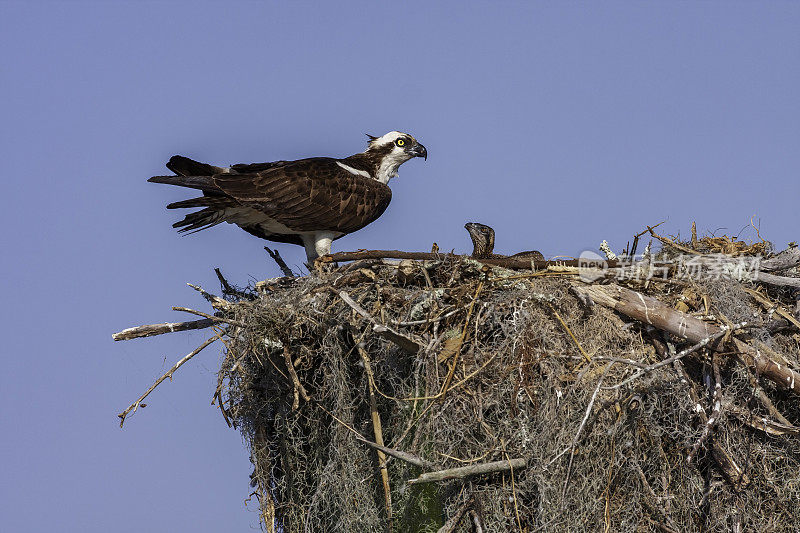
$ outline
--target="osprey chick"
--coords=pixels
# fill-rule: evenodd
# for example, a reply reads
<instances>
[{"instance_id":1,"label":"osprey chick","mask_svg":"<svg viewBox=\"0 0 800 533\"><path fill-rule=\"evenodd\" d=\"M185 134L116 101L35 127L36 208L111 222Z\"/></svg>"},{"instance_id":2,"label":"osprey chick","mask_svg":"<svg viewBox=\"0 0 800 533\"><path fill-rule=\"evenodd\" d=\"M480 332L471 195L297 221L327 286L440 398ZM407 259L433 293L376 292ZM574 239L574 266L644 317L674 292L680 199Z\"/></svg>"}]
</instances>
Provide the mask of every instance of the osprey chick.
<instances>
[{"instance_id":1,"label":"osprey chick","mask_svg":"<svg viewBox=\"0 0 800 533\"><path fill-rule=\"evenodd\" d=\"M393 131L379 137L369 136L368 150L342 159L319 157L290 161L235 165L223 168L197 162L182 156L173 156L166 166L177 175L152 177L148 181L203 190L203 196L170 204L166 208L203 208L189 214L182 220L172 225L181 232L198 231L225 222L235 224L253 235L267 240L304 246L309 262L330 252L332 241L362 228L377 219L386 209L391 199L391 191L387 184L396 175L400 165L415 157L427 158L427 149L409 134Z\"/></svg>"},{"instance_id":2,"label":"osprey chick","mask_svg":"<svg viewBox=\"0 0 800 533\"><path fill-rule=\"evenodd\" d=\"M472 257L480 259L495 258L503 258L508 256L499 255L493 253L495 238L495 234L494 229L484 224L471 222L464 225L469 233L473 243L473 248ZM534 250L532 251L521 252L509 257L521 258L529 258L535 260L545 260L544 256L538 251Z\"/></svg>"}]
</instances>

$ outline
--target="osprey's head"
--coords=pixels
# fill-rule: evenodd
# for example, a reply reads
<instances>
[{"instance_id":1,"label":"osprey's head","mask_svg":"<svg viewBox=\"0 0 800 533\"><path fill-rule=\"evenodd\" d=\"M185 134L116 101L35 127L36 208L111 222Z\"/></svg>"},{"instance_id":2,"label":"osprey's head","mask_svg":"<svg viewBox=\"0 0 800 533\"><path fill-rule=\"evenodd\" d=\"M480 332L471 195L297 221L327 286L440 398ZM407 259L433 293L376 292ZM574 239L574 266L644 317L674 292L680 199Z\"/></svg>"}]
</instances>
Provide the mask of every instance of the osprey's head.
<instances>
[{"instance_id":1,"label":"osprey's head","mask_svg":"<svg viewBox=\"0 0 800 533\"><path fill-rule=\"evenodd\" d=\"M404 162L409 160L414 157L422 157L427 160L427 151L425 147L415 139L412 135L397 131L393 131L379 137L376 137L368 134L368 151L380 151L393 158L400 159Z\"/></svg>"},{"instance_id":2,"label":"osprey's head","mask_svg":"<svg viewBox=\"0 0 800 533\"><path fill-rule=\"evenodd\" d=\"M478 258L485 258L493 253L495 233L492 227L479 223L471 222L464 225L469 233L473 243L473 251L472 256Z\"/></svg>"},{"instance_id":3,"label":"osprey's head","mask_svg":"<svg viewBox=\"0 0 800 533\"><path fill-rule=\"evenodd\" d=\"M409 134L397 131L393 131L379 137L369 135L368 150L364 153L378 160L377 179L385 184L391 178L396 176L399 166L405 162L415 157L422 157L427 160L427 151L425 147Z\"/></svg>"}]
</instances>

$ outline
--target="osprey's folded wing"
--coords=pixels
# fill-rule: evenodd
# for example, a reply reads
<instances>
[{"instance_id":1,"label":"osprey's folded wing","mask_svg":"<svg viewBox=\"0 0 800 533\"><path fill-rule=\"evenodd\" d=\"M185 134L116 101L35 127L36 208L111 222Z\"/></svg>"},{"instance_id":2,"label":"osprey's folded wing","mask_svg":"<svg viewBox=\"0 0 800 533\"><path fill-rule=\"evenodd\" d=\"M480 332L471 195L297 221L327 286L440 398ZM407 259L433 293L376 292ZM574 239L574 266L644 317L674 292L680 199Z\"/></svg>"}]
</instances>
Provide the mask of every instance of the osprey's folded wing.
<instances>
[{"instance_id":1,"label":"osprey's folded wing","mask_svg":"<svg viewBox=\"0 0 800 533\"><path fill-rule=\"evenodd\" d=\"M289 163L255 174L223 174L214 176L214 182L220 191L238 201L241 205L255 209L295 231L315 231L326 230L345 233L356 231L378 218L389 205L391 198L390 187L373 179L353 174L345 170L332 158L312 158Z\"/></svg>"}]
</instances>

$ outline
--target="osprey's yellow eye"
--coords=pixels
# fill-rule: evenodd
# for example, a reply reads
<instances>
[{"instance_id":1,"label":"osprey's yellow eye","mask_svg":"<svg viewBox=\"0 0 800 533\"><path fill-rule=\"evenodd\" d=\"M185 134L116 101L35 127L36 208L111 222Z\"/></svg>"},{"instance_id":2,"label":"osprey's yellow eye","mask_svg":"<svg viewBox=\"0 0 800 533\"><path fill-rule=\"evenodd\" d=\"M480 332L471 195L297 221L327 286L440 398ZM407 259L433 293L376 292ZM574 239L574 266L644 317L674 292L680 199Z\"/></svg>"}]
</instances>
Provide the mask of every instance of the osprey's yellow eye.
<instances>
[{"instance_id":1,"label":"osprey's yellow eye","mask_svg":"<svg viewBox=\"0 0 800 533\"><path fill-rule=\"evenodd\" d=\"M396 141L396 145L399 147L401 147L405 145L405 140L403 139L397 139Z\"/></svg>"}]
</instances>

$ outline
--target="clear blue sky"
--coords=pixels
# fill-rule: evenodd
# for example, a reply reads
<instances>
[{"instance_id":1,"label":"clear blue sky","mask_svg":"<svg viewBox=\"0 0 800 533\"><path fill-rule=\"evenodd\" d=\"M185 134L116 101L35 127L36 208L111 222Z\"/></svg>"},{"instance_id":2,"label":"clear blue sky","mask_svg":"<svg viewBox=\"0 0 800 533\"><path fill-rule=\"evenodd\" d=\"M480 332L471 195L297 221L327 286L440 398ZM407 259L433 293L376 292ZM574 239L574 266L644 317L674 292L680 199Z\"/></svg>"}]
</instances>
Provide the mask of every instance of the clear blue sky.
<instances>
[{"instance_id":1,"label":"clear blue sky","mask_svg":"<svg viewBox=\"0 0 800 533\"><path fill-rule=\"evenodd\" d=\"M2 369L0 373L0 530L19 532L249 531L258 515L245 509L250 464L239 434L227 428L211 401L221 350L209 348L149 397L149 407L118 428L116 415L173 363L206 338L202 332L113 344L110 333L132 325L188 318L169 309L171 305L205 306L185 282L216 288L213 266L240 284L278 274L258 240L229 225L184 238L169 228L178 216L163 205L187 197L187 192L145 182L175 153L222 164L353 153L364 149L364 133L381 134L397 128L414 134L429 148L429 161L411 160L392 183L395 197L386 214L370 227L336 242L335 249L380 248L427 250L434 240L444 249L467 250L466 220L493 224L501 253L537 248L547 255L576 255L606 239L618 250L644 225L666 220L665 232L687 231L693 219L701 230L737 233L756 215L764 234L780 247L800 237L800 4L787 2L604 2L600 3L342 2L321 3L41 2L0 2L0 168L2 172ZM277 246L292 265L303 261L301 247Z\"/></svg>"}]
</instances>

